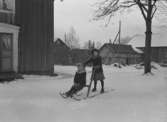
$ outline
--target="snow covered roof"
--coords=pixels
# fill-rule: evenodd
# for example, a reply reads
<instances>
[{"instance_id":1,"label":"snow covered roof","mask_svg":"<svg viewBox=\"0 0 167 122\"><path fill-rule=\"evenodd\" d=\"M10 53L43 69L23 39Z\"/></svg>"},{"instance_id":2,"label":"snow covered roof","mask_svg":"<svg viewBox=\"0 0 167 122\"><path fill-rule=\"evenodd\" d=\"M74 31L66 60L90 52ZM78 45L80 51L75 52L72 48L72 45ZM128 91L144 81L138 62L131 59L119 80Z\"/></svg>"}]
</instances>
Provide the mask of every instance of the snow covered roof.
<instances>
[{"instance_id":1,"label":"snow covered roof","mask_svg":"<svg viewBox=\"0 0 167 122\"><path fill-rule=\"evenodd\" d=\"M167 35L165 34L161 34L163 33L159 34L153 34L152 37L152 45L150 46L155 47L162 47L167 46ZM129 43L129 44L134 46L135 47L144 47L145 45L145 35L139 35L141 36L137 36L132 39Z\"/></svg>"},{"instance_id":2,"label":"snow covered roof","mask_svg":"<svg viewBox=\"0 0 167 122\"><path fill-rule=\"evenodd\" d=\"M135 48L137 47L132 46L133 50L136 51L136 52L141 54L144 53L141 49Z\"/></svg>"},{"instance_id":3,"label":"snow covered roof","mask_svg":"<svg viewBox=\"0 0 167 122\"><path fill-rule=\"evenodd\" d=\"M106 43L99 49L102 50L104 48L110 48L111 50L116 52L117 53L138 53L138 51L134 50L131 45L119 44ZM141 52L140 51L140 53L141 53Z\"/></svg>"}]
</instances>

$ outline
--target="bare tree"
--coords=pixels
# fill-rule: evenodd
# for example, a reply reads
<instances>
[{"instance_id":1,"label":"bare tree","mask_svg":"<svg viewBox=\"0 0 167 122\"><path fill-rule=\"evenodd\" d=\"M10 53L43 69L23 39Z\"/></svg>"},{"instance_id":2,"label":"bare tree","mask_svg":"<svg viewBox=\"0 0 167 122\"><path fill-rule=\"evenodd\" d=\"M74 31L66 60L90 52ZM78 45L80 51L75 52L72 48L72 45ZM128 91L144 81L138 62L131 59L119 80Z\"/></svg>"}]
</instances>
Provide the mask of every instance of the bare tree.
<instances>
[{"instance_id":1,"label":"bare tree","mask_svg":"<svg viewBox=\"0 0 167 122\"><path fill-rule=\"evenodd\" d=\"M96 12L95 13L95 18L96 20L106 18L104 17L109 17L109 22L111 18L116 12L135 6L138 6L139 11L140 10L143 17L145 21L146 26L145 39L145 57L144 61L145 65L145 69L144 72L146 73L150 73L151 71L151 49L152 31L152 21L157 9L157 5L156 4L157 2L161 2L162 0L104 0L104 1L97 4L98 6L98 8ZM166 2L167 0L165 0L162 2Z\"/></svg>"},{"instance_id":2,"label":"bare tree","mask_svg":"<svg viewBox=\"0 0 167 122\"><path fill-rule=\"evenodd\" d=\"M79 37L76 32L74 28L75 27L71 27L68 33L65 33L65 43L71 48L80 48L79 39Z\"/></svg>"},{"instance_id":3,"label":"bare tree","mask_svg":"<svg viewBox=\"0 0 167 122\"><path fill-rule=\"evenodd\" d=\"M90 49L90 50L94 48L95 48L95 43L93 41L89 40L90 41L85 42L83 48L86 49Z\"/></svg>"}]
</instances>

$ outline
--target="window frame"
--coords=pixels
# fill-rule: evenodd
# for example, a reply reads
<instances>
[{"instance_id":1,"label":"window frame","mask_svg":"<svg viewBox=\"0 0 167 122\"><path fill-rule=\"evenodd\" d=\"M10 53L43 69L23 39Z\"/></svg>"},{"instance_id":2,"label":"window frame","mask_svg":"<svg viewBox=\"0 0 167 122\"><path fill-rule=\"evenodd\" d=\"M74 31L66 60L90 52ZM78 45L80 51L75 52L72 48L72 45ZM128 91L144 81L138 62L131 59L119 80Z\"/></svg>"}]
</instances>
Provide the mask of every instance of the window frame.
<instances>
[{"instance_id":1,"label":"window frame","mask_svg":"<svg viewBox=\"0 0 167 122\"><path fill-rule=\"evenodd\" d=\"M0 72L2 73L6 72L10 72L13 71L13 33L8 33L0 32ZM10 40L11 48L9 49L10 55L8 56L3 56L2 53L2 49L3 51L2 47L2 43L3 45L1 38L2 35L5 35L10 36ZM10 59L10 68L8 69L3 70L2 67L2 63L3 59Z\"/></svg>"}]
</instances>

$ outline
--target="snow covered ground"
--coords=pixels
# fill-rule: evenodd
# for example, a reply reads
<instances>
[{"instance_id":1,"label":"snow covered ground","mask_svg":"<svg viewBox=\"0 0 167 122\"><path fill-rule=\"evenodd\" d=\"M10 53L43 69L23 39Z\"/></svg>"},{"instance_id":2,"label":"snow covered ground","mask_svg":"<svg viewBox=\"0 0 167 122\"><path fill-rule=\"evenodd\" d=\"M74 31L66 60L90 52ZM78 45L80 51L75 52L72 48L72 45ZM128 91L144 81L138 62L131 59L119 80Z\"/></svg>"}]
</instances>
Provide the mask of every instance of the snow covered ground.
<instances>
[{"instance_id":1,"label":"snow covered ground","mask_svg":"<svg viewBox=\"0 0 167 122\"><path fill-rule=\"evenodd\" d=\"M104 70L106 78L105 83L105 89L110 92L90 99L80 101L80 102L69 99L63 99L59 96L59 92L68 90L72 83L73 76L76 68L72 66L55 66L55 72L61 75L57 77L37 76L25 76L25 80L19 80L6 84L0 84L0 122L167 122L167 69L158 67L158 70L154 70L154 75L143 75L143 69L138 70L133 67L135 66L130 66L119 69L112 66L104 66ZM88 73L87 77L87 81L89 81L91 68L87 68ZM82 92L84 93L86 91L86 87Z\"/></svg>"}]
</instances>

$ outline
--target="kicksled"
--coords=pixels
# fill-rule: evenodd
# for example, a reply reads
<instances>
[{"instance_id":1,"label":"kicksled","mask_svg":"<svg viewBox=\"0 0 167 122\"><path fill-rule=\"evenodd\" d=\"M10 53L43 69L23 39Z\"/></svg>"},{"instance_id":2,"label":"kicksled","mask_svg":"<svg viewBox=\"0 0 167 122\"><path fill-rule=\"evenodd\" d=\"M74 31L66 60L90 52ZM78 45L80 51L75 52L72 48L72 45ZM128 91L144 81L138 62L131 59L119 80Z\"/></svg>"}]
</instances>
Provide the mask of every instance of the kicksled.
<instances>
[{"instance_id":1,"label":"kicksled","mask_svg":"<svg viewBox=\"0 0 167 122\"><path fill-rule=\"evenodd\" d=\"M86 97L82 98L83 99L79 98L78 98L75 96L74 95L69 98L71 98L75 100L80 101L80 100L89 98L90 91L92 84L93 80L91 79L90 83L87 85L84 86L88 88ZM60 92L59 94L61 94L59 95L66 99L67 98L69 97L65 97L67 96L65 94ZM93 72L93 76L95 74L94 70Z\"/></svg>"},{"instance_id":2,"label":"kicksled","mask_svg":"<svg viewBox=\"0 0 167 122\"><path fill-rule=\"evenodd\" d=\"M105 90L103 93L97 92L93 93L93 96L91 92L91 96L90 93L92 84L93 80L94 79L91 79L89 84L84 86L87 87L87 91L86 95L78 94L73 95L69 97L66 96L65 93L60 93L62 92L59 93L61 97L65 99L69 98L73 99L77 101L84 100L91 98L93 98L99 95L101 95L107 93L111 91L113 91L113 89L109 90ZM95 71L93 71L93 76L95 73Z\"/></svg>"},{"instance_id":3,"label":"kicksled","mask_svg":"<svg viewBox=\"0 0 167 122\"><path fill-rule=\"evenodd\" d=\"M82 93L76 94L70 97L66 97L68 96L64 95L66 94L61 92L59 93L62 98L67 99L72 99L76 101L86 100L100 96L108 93L114 91L114 89L109 89L111 90L106 90L102 93L100 93L100 91L93 92L89 93L88 97L87 94Z\"/></svg>"}]
</instances>

